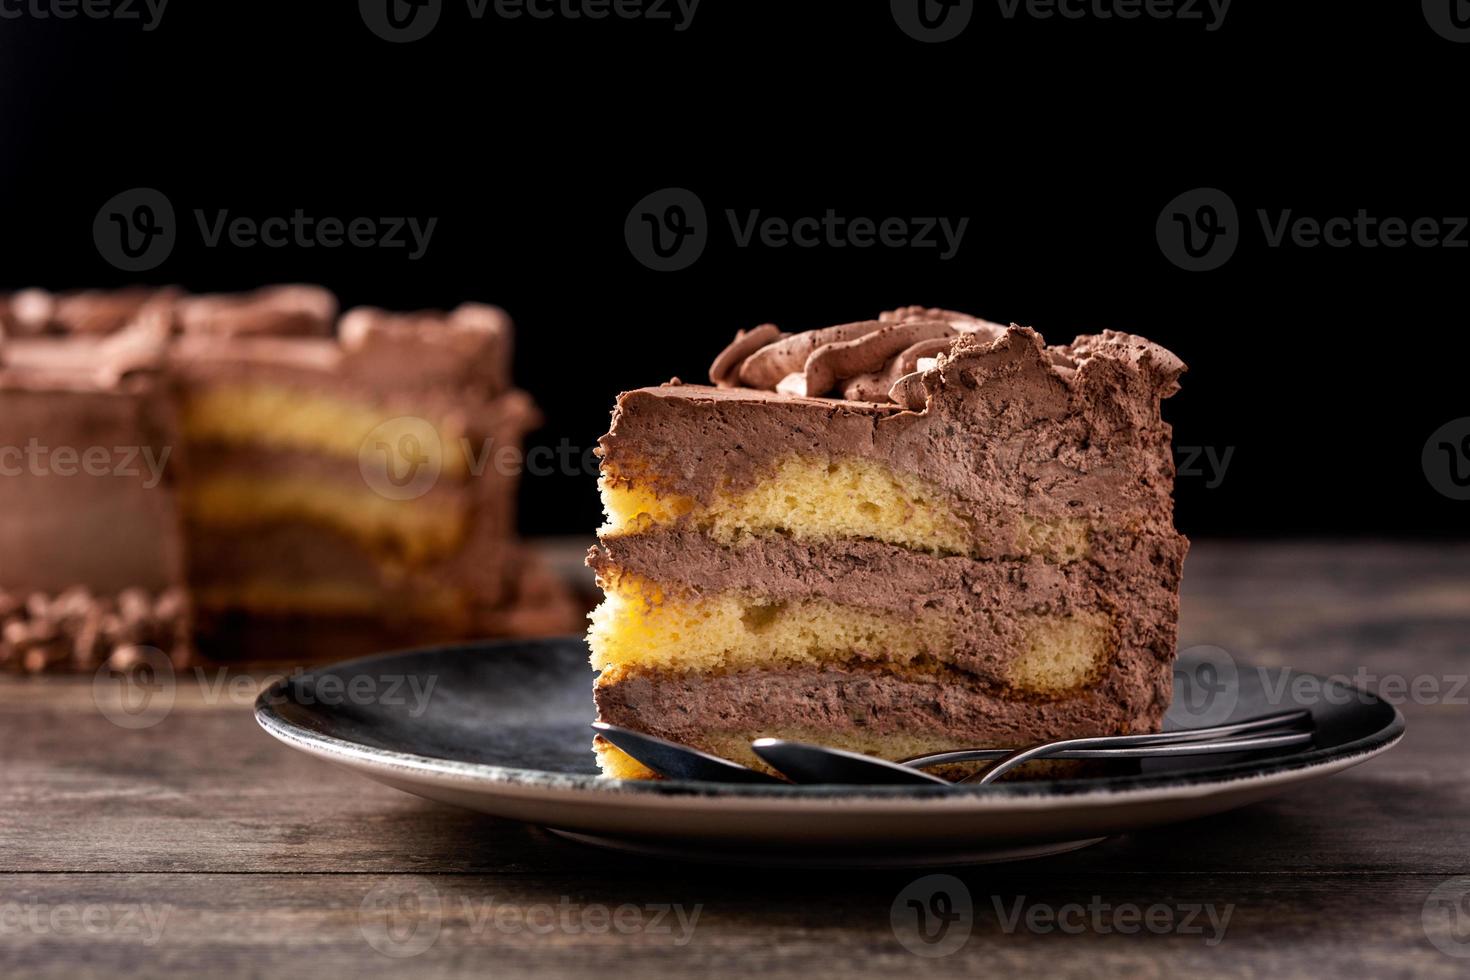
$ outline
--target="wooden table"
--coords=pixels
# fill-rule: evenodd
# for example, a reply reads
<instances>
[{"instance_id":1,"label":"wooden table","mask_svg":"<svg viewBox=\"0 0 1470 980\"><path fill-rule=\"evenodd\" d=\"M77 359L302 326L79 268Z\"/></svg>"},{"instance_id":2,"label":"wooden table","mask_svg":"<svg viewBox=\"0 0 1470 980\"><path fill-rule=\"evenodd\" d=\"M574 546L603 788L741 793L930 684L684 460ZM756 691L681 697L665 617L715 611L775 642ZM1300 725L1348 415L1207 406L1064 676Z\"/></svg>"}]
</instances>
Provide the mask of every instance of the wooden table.
<instances>
[{"instance_id":1,"label":"wooden table","mask_svg":"<svg viewBox=\"0 0 1470 980\"><path fill-rule=\"evenodd\" d=\"M173 710L158 725L122 729L98 713L88 678L4 679L0 694L0 976L231 975L290 976L695 976L730 973L770 977L944 975L1179 975L1465 976L1470 968L1470 848L1470 712L1465 674L1470 668L1470 546L1197 544L1186 568L1183 645L1215 644L1258 660L1316 671L1419 680L1419 695L1407 697L1408 737L1388 756L1276 800L1220 817L1112 840L1073 854L1028 863L957 870L973 911L969 938L946 956L919 956L902 900L897 931L890 916L897 898L923 873L800 873L669 865L588 849L528 827L420 801L292 752L255 728L247 680L238 690L180 682Z\"/></svg>"}]
</instances>

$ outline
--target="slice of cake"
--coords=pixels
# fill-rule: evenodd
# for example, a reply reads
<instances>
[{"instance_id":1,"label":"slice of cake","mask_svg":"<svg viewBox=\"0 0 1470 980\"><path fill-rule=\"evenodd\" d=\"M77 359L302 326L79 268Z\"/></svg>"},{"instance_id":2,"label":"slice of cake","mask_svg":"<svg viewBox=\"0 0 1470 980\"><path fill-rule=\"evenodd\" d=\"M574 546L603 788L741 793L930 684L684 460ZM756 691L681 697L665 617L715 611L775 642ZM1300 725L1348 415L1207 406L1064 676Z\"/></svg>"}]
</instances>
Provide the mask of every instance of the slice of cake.
<instances>
[{"instance_id":1,"label":"slice of cake","mask_svg":"<svg viewBox=\"0 0 1470 980\"><path fill-rule=\"evenodd\" d=\"M36 671L51 666L92 667L123 644L163 646L180 662L192 646L214 658L302 660L429 642L507 634L556 633L571 629L577 613L565 589L524 553L516 538L514 509L521 438L540 418L529 397L510 381L511 323L497 308L469 303L450 313L393 314L363 307L338 319L336 298L316 286L280 286L240 295L188 296L174 289L53 294L31 289L0 301L0 663Z\"/></svg>"},{"instance_id":2,"label":"slice of cake","mask_svg":"<svg viewBox=\"0 0 1470 980\"><path fill-rule=\"evenodd\" d=\"M1170 700L1180 575L1187 542L1173 527L1171 431L1159 411L1185 367L1173 354L1139 337L1110 331L1051 348L1030 328L1005 327L947 311L907 308L869 321L786 335L769 324L741 334L714 362L710 386L673 383L622 393L599 452L606 523L589 558L605 594L589 633L599 718L764 768L747 746L758 736L804 740L895 759L954 747L1020 745L1041 739L1157 730ZM646 778L648 771L599 738L595 746L605 774Z\"/></svg>"},{"instance_id":3,"label":"slice of cake","mask_svg":"<svg viewBox=\"0 0 1470 980\"><path fill-rule=\"evenodd\" d=\"M140 293L57 298L34 291L0 299L0 523L0 669L89 669L116 651L146 644L183 662L190 649L190 624L182 591L184 551L177 520L177 428L163 373L169 325L154 314L140 317L148 298Z\"/></svg>"},{"instance_id":4,"label":"slice of cake","mask_svg":"<svg viewBox=\"0 0 1470 980\"><path fill-rule=\"evenodd\" d=\"M496 464L496 450L515 449L540 418L529 397L509 383L510 321L499 309L470 304L451 312L402 315L364 308L346 312L335 335L330 304L288 303L279 291L254 296L202 298L181 309L182 333L172 349L172 362L187 471L180 483L190 582L203 635L214 638L215 652L309 631L327 642L362 649L479 635L493 630L489 621L512 603L521 566L514 526L515 471ZM314 304L325 316L317 327L303 311Z\"/></svg>"}]
</instances>

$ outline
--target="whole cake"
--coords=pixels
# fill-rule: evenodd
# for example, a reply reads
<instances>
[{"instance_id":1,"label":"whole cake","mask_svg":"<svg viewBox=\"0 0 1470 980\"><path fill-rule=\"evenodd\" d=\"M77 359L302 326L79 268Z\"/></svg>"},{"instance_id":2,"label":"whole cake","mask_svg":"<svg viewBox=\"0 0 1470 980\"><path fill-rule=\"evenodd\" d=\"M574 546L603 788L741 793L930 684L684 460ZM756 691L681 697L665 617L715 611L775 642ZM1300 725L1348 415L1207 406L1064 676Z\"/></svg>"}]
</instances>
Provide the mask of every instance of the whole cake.
<instances>
[{"instance_id":1,"label":"whole cake","mask_svg":"<svg viewBox=\"0 0 1470 980\"><path fill-rule=\"evenodd\" d=\"M469 303L450 313L391 314L362 307L338 319L336 299L320 287L282 286L241 295L190 296L173 289L53 294L31 289L0 301L0 662L29 669L93 666L118 651L156 645L181 662L195 649L212 656L299 660L407 643L507 633L560 632L576 615L561 586L527 559L514 538L516 468L498 465L539 418L528 396L510 383L511 324L499 309Z\"/></svg>"},{"instance_id":2,"label":"whole cake","mask_svg":"<svg viewBox=\"0 0 1470 980\"><path fill-rule=\"evenodd\" d=\"M974 745L1015 746L1042 739L1158 730L1170 699L1180 576L1188 541L1173 528L1171 431L1159 412L1185 367L1174 355L1141 337L1110 331L1051 347L1033 330L915 306L862 322L787 334L768 324L738 335L710 368L711 386L671 383L622 393L599 449L606 522L588 558L605 593L589 632L599 718L764 769L748 745L759 736L809 741L890 758ZM652 773L600 738L594 743L602 770L613 777L646 778Z\"/></svg>"}]
</instances>

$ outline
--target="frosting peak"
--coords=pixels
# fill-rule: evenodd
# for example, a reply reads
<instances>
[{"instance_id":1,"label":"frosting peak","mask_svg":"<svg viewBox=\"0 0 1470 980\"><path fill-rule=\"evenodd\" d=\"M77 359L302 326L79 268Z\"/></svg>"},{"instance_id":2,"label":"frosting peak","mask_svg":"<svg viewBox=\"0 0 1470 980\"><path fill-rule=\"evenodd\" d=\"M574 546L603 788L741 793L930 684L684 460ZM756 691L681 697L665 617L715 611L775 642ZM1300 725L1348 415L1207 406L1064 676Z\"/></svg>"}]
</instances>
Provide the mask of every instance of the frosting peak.
<instances>
[{"instance_id":1,"label":"frosting peak","mask_svg":"<svg viewBox=\"0 0 1470 980\"><path fill-rule=\"evenodd\" d=\"M894 395L903 380L933 366L933 359L949 351L957 337L974 334L988 341L1003 335L1005 327L966 315L949 311L912 306L881 314L877 319L788 334L769 324L741 332L711 365L711 382L723 387L748 387L807 397L822 397L838 390L845 400L904 403Z\"/></svg>"},{"instance_id":2,"label":"frosting peak","mask_svg":"<svg viewBox=\"0 0 1470 980\"><path fill-rule=\"evenodd\" d=\"M801 397L838 397L853 401L897 404L913 411L922 411L928 402L924 376L940 366L943 358L992 347L1013 331L1024 331L1044 343L1034 332L1015 326L1006 326L949 310L910 306L882 313L876 319L787 334L770 323L739 333L711 365L710 380L717 386L768 390ZM1099 335L1080 336L1069 345L1044 348L1045 357L1056 374L1069 381L1086 362L1098 357L1126 362L1138 371L1146 368L1163 379L1164 394L1171 394L1185 365L1171 352L1141 337L1107 329Z\"/></svg>"}]
</instances>

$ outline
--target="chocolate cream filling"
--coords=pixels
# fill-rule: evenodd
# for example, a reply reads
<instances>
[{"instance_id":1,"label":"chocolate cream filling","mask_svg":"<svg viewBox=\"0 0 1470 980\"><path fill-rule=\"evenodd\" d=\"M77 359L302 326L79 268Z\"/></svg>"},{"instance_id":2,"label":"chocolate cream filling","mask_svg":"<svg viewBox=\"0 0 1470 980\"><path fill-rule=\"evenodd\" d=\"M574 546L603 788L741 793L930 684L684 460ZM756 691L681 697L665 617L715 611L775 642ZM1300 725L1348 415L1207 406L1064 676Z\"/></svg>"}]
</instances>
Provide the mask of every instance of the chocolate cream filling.
<instances>
[{"instance_id":1,"label":"chocolate cream filling","mask_svg":"<svg viewBox=\"0 0 1470 980\"><path fill-rule=\"evenodd\" d=\"M1088 622L1103 618L1109 631L1106 662L1097 664L1098 674L1145 678L1172 659L1176 643L1177 587L1184 544L1179 537L1113 543L1099 555L1106 563L1090 561L1059 565L1036 558L1012 561L987 561L923 555L873 541L835 541L814 545L779 536L755 537L728 549L694 531L662 530L608 539L587 558L607 588L625 571L666 587L677 601L697 601L702 596L734 591L778 616L782 602L814 598L868 612L882 612L919 630L931 658L1000 687L1012 684L1013 664L1026 652L1034 628L1075 617ZM884 650L854 651L868 658L885 659Z\"/></svg>"},{"instance_id":2,"label":"chocolate cream filling","mask_svg":"<svg viewBox=\"0 0 1470 980\"><path fill-rule=\"evenodd\" d=\"M600 719L693 745L705 734L740 733L752 738L783 731L825 731L946 736L956 745L1013 745L1040 739L1157 730L1167 707L1172 674L1168 663L1157 663L1145 675L1111 676L1071 698L1053 701L1017 699L989 689L960 673L941 671L890 672L875 668L845 667L741 671L722 674L633 674L618 683L598 688L595 695Z\"/></svg>"}]
</instances>

